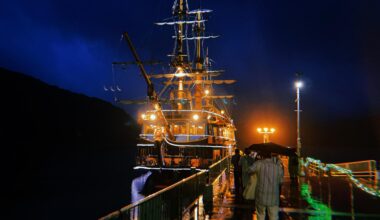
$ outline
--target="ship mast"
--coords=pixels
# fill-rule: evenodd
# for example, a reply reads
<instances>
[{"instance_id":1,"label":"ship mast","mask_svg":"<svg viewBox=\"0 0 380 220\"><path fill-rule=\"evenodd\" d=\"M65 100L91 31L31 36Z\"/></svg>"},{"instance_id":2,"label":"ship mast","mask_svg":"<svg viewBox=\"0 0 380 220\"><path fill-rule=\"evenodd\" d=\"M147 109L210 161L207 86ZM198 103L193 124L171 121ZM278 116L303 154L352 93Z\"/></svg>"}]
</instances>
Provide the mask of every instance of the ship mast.
<instances>
[{"instance_id":1,"label":"ship mast","mask_svg":"<svg viewBox=\"0 0 380 220\"><path fill-rule=\"evenodd\" d=\"M195 69L196 73L194 90L194 109L199 110L203 109L202 108L202 86L201 81L202 83L202 76L198 73L203 73L203 60L201 54L201 37L204 31L203 23L199 22L202 20L201 17L201 11L196 12L196 20L197 22L194 29L197 38L196 39L196 64Z\"/></svg>"},{"instance_id":2,"label":"ship mast","mask_svg":"<svg viewBox=\"0 0 380 220\"><path fill-rule=\"evenodd\" d=\"M175 0L173 7L173 15L177 17L178 17L178 22L176 22L176 27L177 25L176 32L176 50L172 64L175 67L181 67L185 64L184 59L184 57L188 55L184 53L184 45L183 47L184 38L185 34L184 27L186 23L187 12L188 10L187 6L187 2L186 0L186 5L184 5L184 0L179 0L179 2Z\"/></svg>"},{"instance_id":3,"label":"ship mast","mask_svg":"<svg viewBox=\"0 0 380 220\"><path fill-rule=\"evenodd\" d=\"M184 6L184 0L174 1L173 11L173 15L177 17L178 17L178 21L176 25L177 26L176 31L176 50L175 54L174 59L171 64L176 68L177 68L176 72L178 73L178 76L182 75L182 74L185 70L185 66L184 57L187 54L184 54L184 46L183 48L184 37L186 33L184 31L184 25L187 19L186 20L187 12L187 3L186 1L186 6ZM184 91L183 80L183 76L179 77L179 82L178 86L177 97L178 100L183 100L186 96L186 92ZM182 111L183 107L183 106L182 102L178 102L177 105L177 109Z\"/></svg>"}]
</instances>

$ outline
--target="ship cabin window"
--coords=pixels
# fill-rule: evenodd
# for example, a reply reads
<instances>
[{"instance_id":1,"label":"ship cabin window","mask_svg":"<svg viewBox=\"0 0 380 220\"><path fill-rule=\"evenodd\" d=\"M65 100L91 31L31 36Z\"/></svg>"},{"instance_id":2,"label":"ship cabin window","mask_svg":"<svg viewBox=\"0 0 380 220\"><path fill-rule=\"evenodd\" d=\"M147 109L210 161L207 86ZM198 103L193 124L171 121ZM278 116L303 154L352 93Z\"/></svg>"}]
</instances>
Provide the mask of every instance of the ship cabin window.
<instances>
[{"instance_id":1,"label":"ship cabin window","mask_svg":"<svg viewBox=\"0 0 380 220\"><path fill-rule=\"evenodd\" d=\"M192 135L205 135L205 125L203 124L191 124L190 127L189 134Z\"/></svg>"},{"instance_id":2,"label":"ship cabin window","mask_svg":"<svg viewBox=\"0 0 380 220\"><path fill-rule=\"evenodd\" d=\"M233 128L229 127L225 129L225 137L229 138L230 139L235 139L234 130Z\"/></svg>"},{"instance_id":3,"label":"ship cabin window","mask_svg":"<svg viewBox=\"0 0 380 220\"><path fill-rule=\"evenodd\" d=\"M214 126L213 129L213 134L211 135L215 136L219 136L218 133L218 127Z\"/></svg>"},{"instance_id":4,"label":"ship cabin window","mask_svg":"<svg viewBox=\"0 0 380 220\"><path fill-rule=\"evenodd\" d=\"M173 131L173 134L176 135L183 135L187 133L186 130L186 124L184 123L177 123L171 126Z\"/></svg>"},{"instance_id":5,"label":"ship cabin window","mask_svg":"<svg viewBox=\"0 0 380 220\"><path fill-rule=\"evenodd\" d=\"M143 127L143 134L153 134L154 132L155 127L156 127L155 125L145 124Z\"/></svg>"},{"instance_id":6,"label":"ship cabin window","mask_svg":"<svg viewBox=\"0 0 380 220\"><path fill-rule=\"evenodd\" d=\"M218 132L219 135L217 136L223 137L224 135L224 130L221 126L219 129L219 134Z\"/></svg>"}]
</instances>

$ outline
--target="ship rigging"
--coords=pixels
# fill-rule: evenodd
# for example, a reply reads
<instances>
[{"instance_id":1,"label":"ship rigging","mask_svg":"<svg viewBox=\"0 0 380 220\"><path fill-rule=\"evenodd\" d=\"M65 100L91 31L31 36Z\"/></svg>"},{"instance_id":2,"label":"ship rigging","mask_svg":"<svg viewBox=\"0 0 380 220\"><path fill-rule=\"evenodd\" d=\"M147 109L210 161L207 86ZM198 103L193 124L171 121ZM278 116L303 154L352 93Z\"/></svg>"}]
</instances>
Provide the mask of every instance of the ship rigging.
<instances>
[{"instance_id":1,"label":"ship rigging","mask_svg":"<svg viewBox=\"0 0 380 220\"><path fill-rule=\"evenodd\" d=\"M178 170L194 168L202 169L230 154L232 149L236 145L235 134L236 129L228 109L224 108L226 100L232 100L234 95L218 94L215 85L232 84L237 80L231 80L213 79L222 74L223 70L212 70L208 53L208 49L204 47L205 41L219 37L214 35L206 35L206 15L213 11L206 9L189 10L187 0L175 0L172 9L172 20L155 23L160 26L170 26L174 28L174 49L170 55L169 72L165 73L149 73L145 70L144 63L140 58L128 34L124 32L123 37L126 41L130 49L147 86L147 99L141 101L119 100L120 103L127 104L139 103L147 104L147 111L143 112L139 117L142 127L139 144L137 144L138 152L135 169L169 169ZM194 58L191 59L189 45L190 40L194 42ZM156 92L153 80L163 85L161 92ZM114 65L123 64L123 62L115 62ZM157 134L162 137L157 140Z\"/></svg>"}]
</instances>

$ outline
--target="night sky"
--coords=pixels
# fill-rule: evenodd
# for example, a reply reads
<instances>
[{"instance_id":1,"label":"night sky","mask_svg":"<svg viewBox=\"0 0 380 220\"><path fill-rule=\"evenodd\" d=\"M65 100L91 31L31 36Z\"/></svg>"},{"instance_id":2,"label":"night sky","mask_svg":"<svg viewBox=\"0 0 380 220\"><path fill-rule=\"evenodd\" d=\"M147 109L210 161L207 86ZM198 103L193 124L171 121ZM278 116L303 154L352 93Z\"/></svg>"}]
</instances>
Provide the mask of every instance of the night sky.
<instances>
[{"instance_id":1,"label":"night sky","mask_svg":"<svg viewBox=\"0 0 380 220\"><path fill-rule=\"evenodd\" d=\"M245 0L234 1L218 0L189 0L190 9L200 7L215 10L208 18L207 31L222 37L207 42L210 56L214 61L214 69L225 69L224 78L239 80L230 90L237 96L234 111L235 121L238 128L238 140L241 147L261 141L261 137L254 132L258 126L268 126L277 128L278 132L270 138L273 142L295 146L295 90L293 84L296 72L302 72L305 85L301 92L303 138L305 151L318 156L315 152L324 152L334 146L338 149L351 148L358 156L362 150L375 159L380 157L372 152L380 152L380 1L371 0L351 1L267 1ZM121 33L128 31L142 59L168 61L167 55L172 51L172 29L152 24L171 16L172 0L149 0L145 1L117 0L112 1L42 0L36 1L6 0L0 2L0 66L27 74L53 85L72 91L112 102L114 95L104 91L102 87L114 84L111 63L115 61L132 61L132 56L124 42L120 41ZM144 97L145 86L142 78L137 77L138 72L133 69L126 74L134 79L128 79L125 74L115 80L125 93L117 96L136 98ZM328 137L322 142L320 137Z\"/></svg>"}]
</instances>

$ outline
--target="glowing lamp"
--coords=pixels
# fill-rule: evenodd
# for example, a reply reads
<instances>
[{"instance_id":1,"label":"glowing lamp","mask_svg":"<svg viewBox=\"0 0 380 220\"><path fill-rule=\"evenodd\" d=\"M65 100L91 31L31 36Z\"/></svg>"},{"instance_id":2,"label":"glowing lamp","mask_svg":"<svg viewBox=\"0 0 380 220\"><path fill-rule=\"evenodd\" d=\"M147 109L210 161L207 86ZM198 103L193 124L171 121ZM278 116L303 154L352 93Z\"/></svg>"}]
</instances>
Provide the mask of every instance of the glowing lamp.
<instances>
[{"instance_id":1,"label":"glowing lamp","mask_svg":"<svg viewBox=\"0 0 380 220\"><path fill-rule=\"evenodd\" d=\"M273 133L276 131L274 130L276 129L272 128L269 130Z\"/></svg>"},{"instance_id":2,"label":"glowing lamp","mask_svg":"<svg viewBox=\"0 0 380 220\"><path fill-rule=\"evenodd\" d=\"M181 77L185 76L185 74L182 68L181 67L177 67L177 71L175 73L176 78L177 77Z\"/></svg>"},{"instance_id":3,"label":"glowing lamp","mask_svg":"<svg viewBox=\"0 0 380 220\"><path fill-rule=\"evenodd\" d=\"M221 114L224 114L226 112L223 110L221 110Z\"/></svg>"},{"instance_id":4,"label":"glowing lamp","mask_svg":"<svg viewBox=\"0 0 380 220\"><path fill-rule=\"evenodd\" d=\"M151 114L150 116L150 120L152 120L152 121L156 120L157 116L155 114Z\"/></svg>"},{"instance_id":5,"label":"glowing lamp","mask_svg":"<svg viewBox=\"0 0 380 220\"><path fill-rule=\"evenodd\" d=\"M265 131L263 132L267 132L268 130L268 128L266 126L263 130Z\"/></svg>"},{"instance_id":6,"label":"glowing lamp","mask_svg":"<svg viewBox=\"0 0 380 220\"><path fill-rule=\"evenodd\" d=\"M260 132L263 130L261 128L257 128L257 131Z\"/></svg>"},{"instance_id":7,"label":"glowing lamp","mask_svg":"<svg viewBox=\"0 0 380 220\"><path fill-rule=\"evenodd\" d=\"M205 92L205 95L207 95L211 92L207 89L203 92Z\"/></svg>"},{"instance_id":8,"label":"glowing lamp","mask_svg":"<svg viewBox=\"0 0 380 220\"><path fill-rule=\"evenodd\" d=\"M199 115L198 114L194 114L193 117L194 120L198 120L199 119Z\"/></svg>"},{"instance_id":9,"label":"glowing lamp","mask_svg":"<svg viewBox=\"0 0 380 220\"><path fill-rule=\"evenodd\" d=\"M146 115L145 114L141 114L141 117L144 121L146 119Z\"/></svg>"},{"instance_id":10,"label":"glowing lamp","mask_svg":"<svg viewBox=\"0 0 380 220\"><path fill-rule=\"evenodd\" d=\"M303 87L303 83L301 81L297 81L296 83L295 81L295 87L298 88L302 88Z\"/></svg>"}]
</instances>

